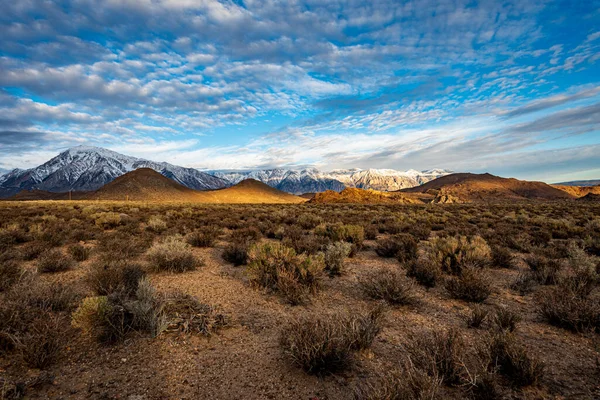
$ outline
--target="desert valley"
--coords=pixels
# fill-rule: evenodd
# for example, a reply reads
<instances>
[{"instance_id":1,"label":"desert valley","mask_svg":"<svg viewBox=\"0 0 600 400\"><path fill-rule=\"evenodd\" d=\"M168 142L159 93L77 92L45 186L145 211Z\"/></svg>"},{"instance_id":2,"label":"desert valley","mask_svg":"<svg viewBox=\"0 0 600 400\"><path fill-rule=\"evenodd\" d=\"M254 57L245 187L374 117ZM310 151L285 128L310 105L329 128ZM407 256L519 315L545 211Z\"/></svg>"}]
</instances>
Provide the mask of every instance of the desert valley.
<instances>
[{"instance_id":1,"label":"desert valley","mask_svg":"<svg viewBox=\"0 0 600 400\"><path fill-rule=\"evenodd\" d=\"M42 176L36 183L19 191L3 184L13 194L0 203L0 393L2 398L251 399L405 399L596 398L600 396L600 186L558 186L480 174L450 173L394 192L350 187L297 196L248 177L233 183L210 174L203 181L220 183L222 188L198 190L178 182L151 162L115 177L93 190L48 191L40 188L66 188L96 168L99 157L112 166L117 162L95 149L96 161L82 168L76 156L56 167L57 159L22 174L21 183Z\"/></svg>"}]
</instances>

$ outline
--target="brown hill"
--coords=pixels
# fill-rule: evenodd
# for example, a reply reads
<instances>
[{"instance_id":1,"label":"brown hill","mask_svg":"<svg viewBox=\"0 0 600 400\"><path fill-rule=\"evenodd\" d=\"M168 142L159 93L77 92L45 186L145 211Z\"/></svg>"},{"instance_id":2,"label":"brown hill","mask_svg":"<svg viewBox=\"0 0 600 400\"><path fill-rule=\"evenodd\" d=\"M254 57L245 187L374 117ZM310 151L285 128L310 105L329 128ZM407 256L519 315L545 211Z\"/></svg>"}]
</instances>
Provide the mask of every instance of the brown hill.
<instances>
[{"instance_id":1,"label":"brown hill","mask_svg":"<svg viewBox=\"0 0 600 400\"><path fill-rule=\"evenodd\" d=\"M110 182L94 192L89 193L86 198L92 200L119 200L142 201L195 201L198 192L188 188L176 182L149 168L141 168L125 174Z\"/></svg>"},{"instance_id":2,"label":"brown hill","mask_svg":"<svg viewBox=\"0 0 600 400\"><path fill-rule=\"evenodd\" d=\"M595 202L600 202L600 194L592 193L591 192L577 199L578 201Z\"/></svg>"},{"instance_id":3,"label":"brown hill","mask_svg":"<svg viewBox=\"0 0 600 400\"><path fill-rule=\"evenodd\" d=\"M576 197L582 197L590 193L600 195L600 185L594 186L574 186L556 185L552 185L552 187L556 188Z\"/></svg>"},{"instance_id":4,"label":"brown hill","mask_svg":"<svg viewBox=\"0 0 600 400\"><path fill-rule=\"evenodd\" d=\"M387 203L406 204L419 203L421 202L412 196L395 192L382 192L369 189L347 188L338 193L331 190L315 194L313 198L308 202L313 203L351 203L372 204Z\"/></svg>"},{"instance_id":5,"label":"brown hill","mask_svg":"<svg viewBox=\"0 0 600 400\"><path fill-rule=\"evenodd\" d=\"M486 173L482 174L459 173L441 177L417 187L400 190L405 193L433 193L450 195L464 201L521 200L528 199L549 200L570 199L574 196L542 182L523 181L512 178L503 178Z\"/></svg>"},{"instance_id":6,"label":"brown hill","mask_svg":"<svg viewBox=\"0 0 600 400\"><path fill-rule=\"evenodd\" d=\"M301 203L306 201L306 199L273 188L259 181L252 179L246 179L231 187L223 189L207 191L196 192L197 201L207 203Z\"/></svg>"}]
</instances>

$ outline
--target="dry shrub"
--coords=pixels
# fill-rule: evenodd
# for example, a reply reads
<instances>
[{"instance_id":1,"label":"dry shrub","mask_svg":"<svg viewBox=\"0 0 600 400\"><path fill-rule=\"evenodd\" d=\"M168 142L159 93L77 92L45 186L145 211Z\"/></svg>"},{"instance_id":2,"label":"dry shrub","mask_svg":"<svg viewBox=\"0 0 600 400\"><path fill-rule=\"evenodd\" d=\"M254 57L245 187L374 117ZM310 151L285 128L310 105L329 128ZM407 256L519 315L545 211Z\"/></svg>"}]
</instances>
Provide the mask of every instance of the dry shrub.
<instances>
[{"instance_id":1,"label":"dry shrub","mask_svg":"<svg viewBox=\"0 0 600 400\"><path fill-rule=\"evenodd\" d=\"M398 234L387 238L377 241L376 253L380 256L389 258L396 257L400 262L404 262L415 259L417 257L418 243L411 234Z\"/></svg>"},{"instance_id":2,"label":"dry shrub","mask_svg":"<svg viewBox=\"0 0 600 400\"><path fill-rule=\"evenodd\" d=\"M514 385L520 387L535 384L543 376L544 366L540 361L530 355L522 345L517 342L515 337L511 333L501 332L490 336L480 351L481 355L488 361L488 369L497 371L508 379Z\"/></svg>"},{"instance_id":3,"label":"dry shrub","mask_svg":"<svg viewBox=\"0 0 600 400\"><path fill-rule=\"evenodd\" d=\"M212 247L215 243L222 231L220 227L213 225L208 225L210 226L205 226L198 230L187 235L186 240L191 246L198 247Z\"/></svg>"},{"instance_id":4,"label":"dry shrub","mask_svg":"<svg viewBox=\"0 0 600 400\"><path fill-rule=\"evenodd\" d=\"M104 212L102 213L98 213L91 216L95 221L96 225L104 229L112 229L118 226L122 223L120 214L113 212Z\"/></svg>"},{"instance_id":5,"label":"dry shrub","mask_svg":"<svg viewBox=\"0 0 600 400\"><path fill-rule=\"evenodd\" d=\"M532 274L532 278L539 284L544 285L553 285L558 283L560 272L563 266L560 260L550 259L538 254L531 254L524 258L525 263L529 266Z\"/></svg>"},{"instance_id":6,"label":"dry shrub","mask_svg":"<svg viewBox=\"0 0 600 400\"><path fill-rule=\"evenodd\" d=\"M460 274L464 266L469 266L481 268L486 266L490 263L491 257L491 251L484 239L479 236L469 237L459 236L457 237L437 237L431 240L428 249L431 258L439 264L443 271L456 275Z\"/></svg>"},{"instance_id":7,"label":"dry shrub","mask_svg":"<svg viewBox=\"0 0 600 400\"><path fill-rule=\"evenodd\" d=\"M156 337L164 328L163 302L156 294L153 288L146 279L142 279L134 296L130 296L123 292L115 292L107 296L86 297L72 316L72 325L93 336L99 341L105 343L111 343L122 341L131 331L144 332Z\"/></svg>"},{"instance_id":8,"label":"dry shrub","mask_svg":"<svg viewBox=\"0 0 600 400\"><path fill-rule=\"evenodd\" d=\"M450 385L457 385L461 383L466 372L464 365L464 357L466 350L465 344L458 330L453 329L445 331L419 332L411 336L408 342L405 346L411 361L416 368L425 372L432 377L439 377L443 383Z\"/></svg>"},{"instance_id":9,"label":"dry shrub","mask_svg":"<svg viewBox=\"0 0 600 400\"><path fill-rule=\"evenodd\" d=\"M415 279L419 284L429 288L435 287L442 276L442 272L439 265L428 257L422 257L418 259L410 261L407 265L407 276Z\"/></svg>"},{"instance_id":10,"label":"dry shrub","mask_svg":"<svg viewBox=\"0 0 600 400\"><path fill-rule=\"evenodd\" d=\"M408 305L415 304L417 300L413 284L405 275L401 270L395 270L384 268L367 273L359 282L362 289L367 296L373 299L380 300L384 300L391 304L398 305Z\"/></svg>"},{"instance_id":11,"label":"dry shrub","mask_svg":"<svg viewBox=\"0 0 600 400\"><path fill-rule=\"evenodd\" d=\"M284 352L291 359L293 363L311 374L321 374L334 372L345 369L351 364L353 352L369 348L381 328L383 314L381 308L377 308L366 314L342 314L320 317L312 315L294 321L282 330L280 342Z\"/></svg>"},{"instance_id":12,"label":"dry shrub","mask_svg":"<svg viewBox=\"0 0 600 400\"><path fill-rule=\"evenodd\" d=\"M70 246L69 245L68 251L72 258L75 260L80 262L88 259L90 254L90 248L82 245L80 244L74 244Z\"/></svg>"},{"instance_id":13,"label":"dry shrub","mask_svg":"<svg viewBox=\"0 0 600 400\"><path fill-rule=\"evenodd\" d=\"M402 370L394 370L379 374L374 378L370 380L364 380L355 387L353 393L354 400L421 400L438 398L438 393L440 388L441 382L439 378L430 376L425 372L416 368L412 364L407 364Z\"/></svg>"},{"instance_id":14,"label":"dry shrub","mask_svg":"<svg viewBox=\"0 0 600 400\"><path fill-rule=\"evenodd\" d=\"M153 215L151 216L150 216L147 222L147 229L152 232L159 233L161 233L165 231L168 227L167 223L159 216Z\"/></svg>"},{"instance_id":15,"label":"dry shrub","mask_svg":"<svg viewBox=\"0 0 600 400\"><path fill-rule=\"evenodd\" d=\"M533 292L538 284L538 279L534 272L530 271L526 271L524 272L520 272L513 282L510 284L510 288L518 292L522 296Z\"/></svg>"},{"instance_id":16,"label":"dry shrub","mask_svg":"<svg viewBox=\"0 0 600 400\"><path fill-rule=\"evenodd\" d=\"M516 329L516 325L522 320L521 316L513 310L504 306L500 306L502 307L497 307L494 317L493 321L495 326L501 331L513 332Z\"/></svg>"},{"instance_id":17,"label":"dry shrub","mask_svg":"<svg viewBox=\"0 0 600 400\"><path fill-rule=\"evenodd\" d=\"M228 325L227 317L213 306L201 302L192 296L177 292L167 296L163 309L166 320L166 331L185 333L197 333L208 336Z\"/></svg>"},{"instance_id":18,"label":"dry shrub","mask_svg":"<svg viewBox=\"0 0 600 400\"><path fill-rule=\"evenodd\" d=\"M0 293L8 289L18 281L22 275L23 271L20 265L17 261L9 259L10 260L0 260Z\"/></svg>"},{"instance_id":19,"label":"dry shrub","mask_svg":"<svg viewBox=\"0 0 600 400\"><path fill-rule=\"evenodd\" d=\"M501 246L493 246L491 249L491 262L493 266L500 268L511 268L511 269L516 267L514 257L512 253L508 248Z\"/></svg>"},{"instance_id":20,"label":"dry shrub","mask_svg":"<svg viewBox=\"0 0 600 400\"><path fill-rule=\"evenodd\" d=\"M166 271L179 273L194 270L200 263L191 250L191 246L183 241L181 237L177 236L171 236L158 243L154 244L147 253L147 257L150 269L156 272Z\"/></svg>"},{"instance_id":21,"label":"dry shrub","mask_svg":"<svg viewBox=\"0 0 600 400\"><path fill-rule=\"evenodd\" d=\"M324 266L324 261L322 256L297 255L294 250L279 243L255 244L250 250L248 256L249 261L247 270L251 283L267 289L280 292L291 304L300 304L306 301L308 295L317 291Z\"/></svg>"},{"instance_id":22,"label":"dry shrub","mask_svg":"<svg viewBox=\"0 0 600 400\"><path fill-rule=\"evenodd\" d=\"M469 267L463 266L459 276L450 277L446 282L445 288L453 298L478 303L483 302L491 293L492 289L491 280L485 271L475 267Z\"/></svg>"},{"instance_id":23,"label":"dry shrub","mask_svg":"<svg viewBox=\"0 0 600 400\"><path fill-rule=\"evenodd\" d=\"M103 235L98 242L97 249L102 254L102 258L110 261L116 259L128 259L135 258L140 255L149 248L152 243L151 237L145 236L134 236L120 232L111 233Z\"/></svg>"},{"instance_id":24,"label":"dry shrub","mask_svg":"<svg viewBox=\"0 0 600 400\"><path fill-rule=\"evenodd\" d=\"M49 249L49 247L47 243L39 241L29 242L20 247L19 250L20 255L23 260L30 261L35 259L39 257L43 253Z\"/></svg>"},{"instance_id":25,"label":"dry shrub","mask_svg":"<svg viewBox=\"0 0 600 400\"><path fill-rule=\"evenodd\" d=\"M226 261L231 263L237 266L247 264L248 260L248 252L252 243L247 240L243 240L239 241L235 241L228 244L224 249L222 254L222 258Z\"/></svg>"},{"instance_id":26,"label":"dry shrub","mask_svg":"<svg viewBox=\"0 0 600 400\"><path fill-rule=\"evenodd\" d=\"M72 258L64 254L61 250L57 249L52 249L45 252L38 257L37 267L38 265L38 271L42 273L54 273L61 272L69 270L73 266L73 262Z\"/></svg>"},{"instance_id":27,"label":"dry shrub","mask_svg":"<svg viewBox=\"0 0 600 400\"><path fill-rule=\"evenodd\" d=\"M552 325L577 332L595 330L600 332L600 303L599 299L592 296L586 296L562 286L559 286L543 292L538 296L538 311L545 320Z\"/></svg>"},{"instance_id":28,"label":"dry shrub","mask_svg":"<svg viewBox=\"0 0 600 400\"><path fill-rule=\"evenodd\" d=\"M331 275L341 275L343 271L344 267L344 261L346 257L348 257L351 251L351 244L344 242L336 242L328 245L324 254L325 260L325 268L327 272Z\"/></svg>"},{"instance_id":29,"label":"dry shrub","mask_svg":"<svg viewBox=\"0 0 600 400\"><path fill-rule=\"evenodd\" d=\"M487 318L489 313L489 310L483 306L479 305L475 305L475 306L471 308L471 312L467 317L467 327L472 328L480 328Z\"/></svg>"},{"instance_id":30,"label":"dry shrub","mask_svg":"<svg viewBox=\"0 0 600 400\"><path fill-rule=\"evenodd\" d=\"M27 332L20 337L18 346L22 357L25 362L29 367L34 368L43 369L55 363L61 354L63 347L64 334L68 326L68 320L63 317L47 313L48 314L42 314L31 323Z\"/></svg>"},{"instance_id":31,"label":"dry shrub","mask_svg":"<svg viewBox=\"0 0 600 400\"><path fill-rule=\"evenodd\" d=\"M143 269L137 264L130 263L126 260L117 260L110 262L104 261L100 261L92 265L92 266L86 277L87 282L97 295L104 296L119 291L124 291L130 295L134 294L138 288L139 282L145 275Z\"/></svg>"}]
</instances>

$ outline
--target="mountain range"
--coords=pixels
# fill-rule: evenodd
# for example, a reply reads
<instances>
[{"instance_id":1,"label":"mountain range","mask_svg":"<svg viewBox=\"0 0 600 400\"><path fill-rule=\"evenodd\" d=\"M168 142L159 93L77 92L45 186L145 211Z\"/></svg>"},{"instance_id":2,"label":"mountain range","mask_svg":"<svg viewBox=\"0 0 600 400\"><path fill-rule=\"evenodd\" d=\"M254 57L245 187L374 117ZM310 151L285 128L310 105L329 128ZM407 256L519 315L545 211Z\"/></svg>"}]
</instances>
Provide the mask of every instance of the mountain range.
<instances>
[{"instance_id":1,"label":"mountain range","mask_svg":"<svg viewBox=\"0 0 600 400\"><path fill-rule=\"evenodd\" d=\"M88 146L78 146L62 152L58 155L40 166L29 169L14 169L0 177L0 198L10 197L24 190L29 191L36 190L48 192L94 191L126 173L142 168L149 168L182 185L195 190L213 190L232 186L246 179L254 179L282 191L295 194L322 192L327 190L340 191L347 187L385 191L392 191L417 186L442 176L449 175L451 171L436 169L424 171L399 171L388 169L351 169L323 172L313 168L299 170L287 169L272 169L249 171L202 171L192 168L181 167L164 162L156 162L124 155L117 152L101 148Z\"/></svg>"},{"instance_id":2,"label":"mountain range","mask_svg":"<svg viewBox=\"0 0 600 400\"><path fill-rule=\"evenodd\" d=\"M38 190L50 192L89 191L94 191L126 173L141 168L150 168L186 187L197 190L217 189L229 186L229 182L217 177L195 169L182 167L163 162L155 162L124 155L113 151L101 148L84 146L78 146L65 151L40 166L26 170L15 169L0 177L0 197L9 197L23 190Z\"/></svg>"}]
</instances>

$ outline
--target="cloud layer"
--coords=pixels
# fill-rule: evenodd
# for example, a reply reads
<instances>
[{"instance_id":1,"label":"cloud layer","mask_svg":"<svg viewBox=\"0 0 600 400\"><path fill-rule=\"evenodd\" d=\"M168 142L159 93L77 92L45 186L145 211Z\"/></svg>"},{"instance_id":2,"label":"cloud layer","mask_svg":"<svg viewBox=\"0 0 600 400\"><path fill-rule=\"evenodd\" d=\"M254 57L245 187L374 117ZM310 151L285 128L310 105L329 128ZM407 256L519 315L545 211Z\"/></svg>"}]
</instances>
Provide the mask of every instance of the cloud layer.
<instances>
[{"instance_id":1,"label":"cloud layer","mask_svg":"<svg viewBox=\"0 0 600 400\"><path fill-rule=\"evenodd\" d=\"M0 21L0 169L34 166L59 150L77 144L93 144L136 155L201 168L246 168L311 165L327 168L352 167L420 168L443 167L458 170L485 171L546 180L567 174L588 174L600 167L590 152L599 146L600 87L597 76L600 56L600 14L593 2L576 5L557 1L394 1L316 0L276 1L156 0L58 1L24 0L5 4Z\"/></svg>"}]
</instances>

